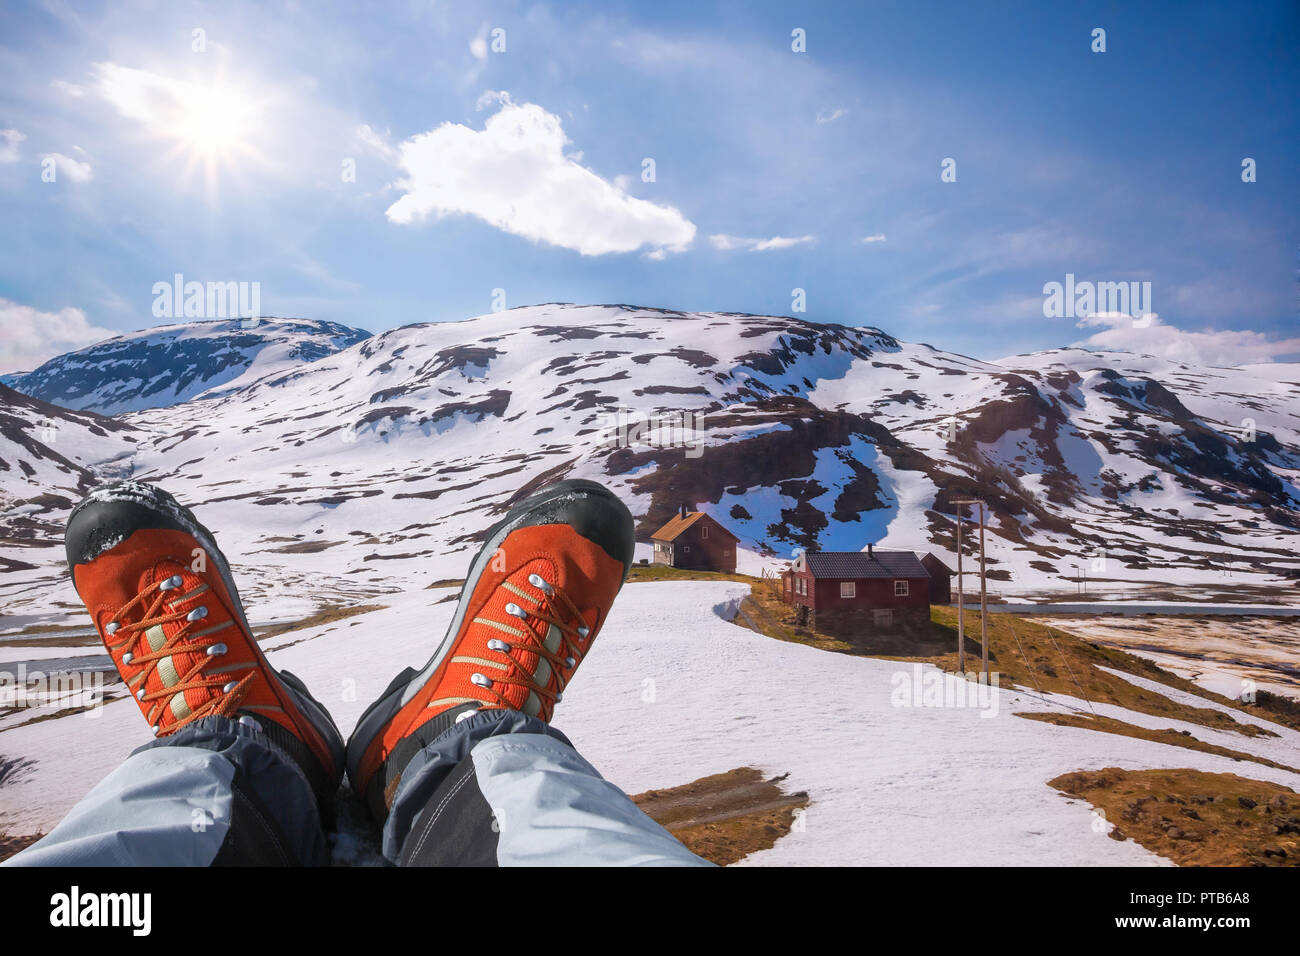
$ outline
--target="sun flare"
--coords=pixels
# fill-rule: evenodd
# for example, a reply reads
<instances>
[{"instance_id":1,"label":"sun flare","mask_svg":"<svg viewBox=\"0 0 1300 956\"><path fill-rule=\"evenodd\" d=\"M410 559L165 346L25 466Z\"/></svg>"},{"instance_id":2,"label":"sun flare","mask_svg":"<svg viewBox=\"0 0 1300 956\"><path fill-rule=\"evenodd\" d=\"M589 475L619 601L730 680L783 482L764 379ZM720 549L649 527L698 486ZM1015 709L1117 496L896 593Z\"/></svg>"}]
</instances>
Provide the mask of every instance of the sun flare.
<instances>
[{"instance_id":1,"label":"sun flare","mask_svg":"<svg viewBox=\"0 0 1300 956\"><path fill-rule=\"evenodd\" d=\"M233 88L215 85L207 87L195 86L188 89L179 98L180 113L176 130L176 138L199 157L229 157L247 148L256 123L256 105L251 99Z\"/></svg>"}]
</instances>

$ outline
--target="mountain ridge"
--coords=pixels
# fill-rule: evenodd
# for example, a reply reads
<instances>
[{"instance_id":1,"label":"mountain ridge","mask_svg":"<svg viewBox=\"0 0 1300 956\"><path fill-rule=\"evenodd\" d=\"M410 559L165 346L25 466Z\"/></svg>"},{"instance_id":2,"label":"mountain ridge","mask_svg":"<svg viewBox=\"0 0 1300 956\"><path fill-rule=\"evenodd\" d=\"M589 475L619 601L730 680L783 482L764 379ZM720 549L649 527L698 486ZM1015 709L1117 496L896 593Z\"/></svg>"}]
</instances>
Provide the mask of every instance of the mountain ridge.
<instances>
[{"instance_id":1,"label":"mountain ridge","mask_svg":"<svg viewBox=\"0 0 1300 956\"><path fill-rule=\"evenodd\" d=\"M359 584L451 573L497 514L540 482L566 476L600 479L630 502L642 543L683 501L707 511L741 536L751 568L786 558L796 549L859 550L867 545L921 547L954 562L955 498L977 496L989 501L989 577L1008 592L1061 587L1076 574L1120 582L1213 585L1229 580L1278 588L1300 575L1300 386L1242 369L1201 369L1114 352L1091 361L1066 349L988 362L898 340L879 329L737 313L686 313L626 306L547 305L386 330L308 362L292 362L177 405L119 415L137 440L105 460L113 470L162 483L188 501L214 510L243 553ZM667 446L612 440L620 412L655 424L703 422L701 430ZM311 537L315 553L276 558L281 543ZM51 508L43 532L28 530L29 540L55 540L60 509ZM1259 429L1249 442L1231 432L1252 414ZM102 470L93 447L85 469Z\"/></svg>"}]
</instances>

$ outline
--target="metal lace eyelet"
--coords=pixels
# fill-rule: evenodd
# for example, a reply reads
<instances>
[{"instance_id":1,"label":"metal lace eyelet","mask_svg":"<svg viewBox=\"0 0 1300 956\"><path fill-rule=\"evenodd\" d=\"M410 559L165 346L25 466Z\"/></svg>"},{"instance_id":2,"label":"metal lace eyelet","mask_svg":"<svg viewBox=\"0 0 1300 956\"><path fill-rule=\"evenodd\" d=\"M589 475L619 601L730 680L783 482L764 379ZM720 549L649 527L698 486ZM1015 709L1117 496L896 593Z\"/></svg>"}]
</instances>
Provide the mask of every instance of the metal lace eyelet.
<instances>
[{"instance_id":1,"label":"metal lace eyelet","mask_svg":"<svg viewBox=\"0 0 1300 956\"><path fill-rule=\"evenodd\" d=\"M187 622L193 622L204 619L208 614L208 610L206 606L199 606L187 614L186 619Z\"/></svg>"},{"instance_id":2,"label":"metal lace eyelet","mask_svg":"<svg viewBox=\"0 0 1300 956\"><path fill-rule=\"evenodd\" d=\"M476 672L471 675L471 682L478 686L486 688L491 688L493 685L493 681L481 673Z\"/></svg>"},{"instance_id":3,"label":"metal lace eyelet","mask_svg":"<svg viewBox=\"0 0 1300 956\"><path fill-rule=\"evenodd\" d=\"M208 647L206 651L207 656L219 656L225 654L229 648L223 643L217 643Z\"/></svg>"}]
</instances>

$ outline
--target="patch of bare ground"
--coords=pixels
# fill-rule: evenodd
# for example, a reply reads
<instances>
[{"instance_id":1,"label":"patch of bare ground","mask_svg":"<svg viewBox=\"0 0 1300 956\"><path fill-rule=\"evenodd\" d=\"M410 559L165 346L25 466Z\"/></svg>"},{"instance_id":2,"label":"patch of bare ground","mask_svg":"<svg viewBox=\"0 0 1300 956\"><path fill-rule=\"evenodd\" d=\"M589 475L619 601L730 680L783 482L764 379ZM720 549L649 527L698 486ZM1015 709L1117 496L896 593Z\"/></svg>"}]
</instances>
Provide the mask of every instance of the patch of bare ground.
<instances>
[{"instance_id":1,"label":"patch of bare ground","mask_svg":"<svg viewBox=\"0 0 1300 956\"><path fill-rule=\"evenodd\" d=\"M311 615L295 620L254 628L255 638L261 643L289 632L307 629L383 609L387 606L378 604L350 605L332 604L317 610Z\"/></svg>"},{"instance_id":2,"label":"patch of bare ground","mask_svg":"<svg viewBox=\"0 0 1300 956\"><path fill-rule=\"evenodd\" d=\"M675 568L663 565L647 564L633 566L626 579L626 583L640 583L656 581L696 580L717 581L738 581L752 584L758 581L754 577L737 573L716 572Z\"/></svg>"},{"instance_id":3,"label":"patch of bare ground","mask_svg":"<svg viewBox=\"0 0 1300 956\"><path fill-rule=\"evenodd\" d=\"M1268 719L1300 729L1300 705L1293 700L1300 695L1300 618L1271 615L1165 615L1073 614L1032 618L1081 638L1149 659L1204 686L1256 688L1256 701L1239 706Z\"/></svg>"},{"instance_id":4,"label":"patch of bare ground","mask_svg":"<svg viewBox=\"0 0 1300 956\"><path fill-rule=\"evenodd\" d=\"M988 614L990 669L998 673L1001 685L1015 684L1028 691L1066 695L1092 703L1107 703L1154 716L1189 722L1246 736L1276 736L1272 731L1237 719L1222 710L1179 702L1157 691L1145 689L1102 668L1128 673L1224 706L1239 708L1240 704L1163 669L1147 659L1087 641L1047 625L1004 613ZM933 605L929 629L854 640L823 634L797 623L794 607L783 602L772 578L755 584L742 604L735 622L770 636L840 653L931 663L950 673L958 670L956 608ZM964 619L966 670L980 668L980 612L967 609Z\"/></svg>"},{"instance_id":5,"label":"patch of bare ground","mask_svg":"<svg viewBox=\"0 0 1300 956\"><path fill-rule=\"evenodd\" d=\"M38 626L27 629L12 637L0 637L0 647L83 647L98 646L102 643L99 635L93 630L87 631L87 625L79 626ZM45 637L32 635L56 635L65 633L69 635L65 638Z\"/></svg>"},{"instance_id":6,"label":"patch of bare ground","mask_svg":"<svg viewBox=\"0 0 1300 956\"><path fill-rule=\"evenodd\" d=\"M354 605L330 604L301 619L253 627L254 636L260 643L293 631L306 629L382 609L387 605L372 604ZM15 647L38 647L65 646L69 647L100 646L102 642L98 634L93 631L86 635L84 627L67 628L55 627L35 627L23 632L22 636L0 639L0 646ZM31 637L30 635L60 632L65 630L82 631L82 634L63 639Z\"/></svg>"},{"instance_id":7,"label":"patch of bare ground","mask_svg":"<svg viewBox=\"0 0 1300 956\"><path fill-rule=\"evenodd\" d=\"M1263 718L1300 730L1300 701L1290 697L1260 690L1256 692L1256 698L1253 702L1243 703L1242 708L1248 712L1256 713Z\"/></svg>"},{"instance_id":8,"label":"patch of bare ground","mask_svg":"<svg viewBox=\"0 0 1300 956\"><path fill-rule=\"evenodd\" d=\"M465 579L440 579L427 585L426 589L460 588L463 584Z\"/></svg>"},{"instance_id":9,"label":"patch of bare ground","mask_svg":"<svg viewBox=\"0 0 1300 956\"><path fill-rule=\"evenodd\" d=\"M43 837L45 834L24 835L18 836L6 834L0 834L0 863L21 851Z\"/></svg>"},{"instance_id":10,"label":"patch of bare ground","mask_svg":"<svg viewBox=\"0 0 1300 956\"><path fill-rule=\"evenodd\" d=\"M298 554L314 554L343 543L338 541L313 540L315 541L302 541L263 550L273 553Z\"/></svg>"},{"instance_id":11,"label":"patch of bare ground","mask_svg":"<svg viewBox=\"0 0 1300 956\"><path fill-rule=\"evenodd\" d=\"M771 848L779 838L790 832L798 811L809 805L807 792L786 793L781 786L787 775L768 778L757 768L743 767L702 778L681 786L647 791L631 798L644 812L667 829L695 854L721 866L732 864L755 852Z\"/></svg>"},{"instance_id":12,"label":"patch of bare ground","mask_svg":"<svg viewBox=\"0 0 1300 956\"><path fill-rule=\"evenodd\" d=\"M124 697L124 693L110 694L106 693L101 700L95 703L63 708L59 710L46 712L22 722L12 724L0 729L0 735L27 726L91 711L102 707L107 704ZM120 682L120 677L113 673L105 675L108 680ZM6 709L3 715L7 716L16 712L16 708Z\"/></svg>"},{"instance_id":13,"label":"patch of bare ground","mask_svg":"<svg viewBox=\"0 0 1300 956\"><path fill-rule=\"evenodd\" d=\"M1067 773L1049 781L1049 785L1072 797L1082 798L1102 810L1115 827L1109 835L1116 840L1131 839L1157 854L1185 866L1300 866L1300 798L1293 790L1274 783L1259 781L1225 773L1211 773L1190 769L1154 770L1108 769Z\"/></svg>"},{"instance_id":14,"label":"patch of bare ground","mask_svg":"<svg viewBox=\"0 0 1300 956\"><path fill-rule=\"evenodd\" d=\"M1017 712L1015 716L1047 722L1057 726L1066 726L1093 730L1141 739L1227 757L1239 761L1251 761L1267 766L1300 774L1300 769L1273 761L1264 757L1203 742L1187 732L1175 730L1171 728L1159 729L1146 728L1110 717L1089 714L1050 712Z\"/></svg>"},{"instance_id":15,"label":"patch of bare ground","mask_svg":"<svg viewBox=\"0 0 1300 956\"><path fill-rule=\"evenodd\" d=\"M19 632L14 632L26 635L32 635L64 632L71 631L80 631L86 628L82 625L56 625L46 624L44 625L32 625L24 628ZM3 619L0 617L0 626L3 626Z\"/></svg>"}]
</instances>

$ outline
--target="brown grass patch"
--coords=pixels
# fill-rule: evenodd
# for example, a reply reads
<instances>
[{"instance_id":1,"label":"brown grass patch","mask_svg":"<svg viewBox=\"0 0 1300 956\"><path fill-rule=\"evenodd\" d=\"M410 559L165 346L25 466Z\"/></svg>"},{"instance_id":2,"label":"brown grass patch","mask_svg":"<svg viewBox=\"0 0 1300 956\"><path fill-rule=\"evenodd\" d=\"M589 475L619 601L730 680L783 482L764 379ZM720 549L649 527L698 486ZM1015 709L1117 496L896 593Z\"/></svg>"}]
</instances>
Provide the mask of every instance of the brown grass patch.
<instances>
[{"instance_id":1,"label":"brown grass patch","mask_svg":"<svg viewBox=\"0 0 1300 956\"><path fill-rule=\"evenodd\" d=\"M1218 704L1239 709L1240 704L1171 673L1144 658L1093 643L1047 625L1004 613L988 614L990 669L999 673L1001 686L1015 684L1027 691L1068 695L1090 702L1111 704L1135 711L1250 736L1276 736L1272 731L1234 718L1221 710L1178 702L1100 669L1104 667L1143 678ZM797 625L794 608L780 600L776 584L769 578L753 586L735 622L770 636L840 653L931 663L948 672L957 672L957 610L948 606L931 606L931 628L921 633L903 633L853 642ZM980 613L967 609L964 621L967 671L980 669Z\"/></svg>"},{"instance_id":2,"label":"brown grass patch","mask_svg":"<svg viewBox=\"0 0 1300 956\"><path fill-rule=\"evenodd\" d=\"M736 581L753 584L758 580L754 577L737 573L701 571L675 568L663 565L649 564L645 565L634 565L627 576L626 583L641 583L657 581L698 580L715 581Z\"/></svg>"},{"instance_id":3,"label":"brown grass patch","mask_svg":"<svg viewBox=\"0 0 1300 956\"><path fill-rule=\"evenodd\" d=\"M771 848L779 838L789 833L794 822L796 811L806 807L810 801L806 792L786 793L780 786L786 775L768 779L755 767L744 767L705 777L681 786L647 791L631 798L644 812L667 829L695 854L722 866L732 864L755 852Z\"/></svg>"},{"instance_id":4,"label":"brown grass patch","mask_svg":"<svg viewBox=\"0 0 1300 956\"><path fill-rule=\"evenodd\" d=\"M1141 739L1231 758L1239 761L1244 760L1300 774L1300 769L1249 753L1219 746L1202 741L1186 732L1182 732L1169 728L1159 730L1142 727L1110 717L1074 713L1066 714L1058 712L1017 712L1015 716L1047 722L1055 725L1081 728Z\"/></svg>"},{"instance_id":5,"label":"brown grass patch","mask_svg":"<svg viewBox=\"0 0 1300 956\"><path fill-rule=\"evenodd\" d=\"M0 834L0 861L4 861L42 838L46 834L40 834L16 836L7 834Z\"/></svg>"},{"instance_id":6,"label":"brown grass patch","mask_svg":"<svg viewBox=\"0 0 1300 956\"><path fill-rule=\"evenodd\" d=\"M1300 798L1291 788L1224 773L1210 773L1189 769L1127 771L1115 767L1101 770L1067 773L1048 782L1067 795L1084 799L1100 809L1116 827L1110 835L1116 839L1133 839L1144 847L1183 866L1300 866Z\"/></svg>"},{"instance_id":7,"label":"brown grass patch","mask_svg":"<svg viewBox=\"0 0 1300 956\"><path fill-rule=\"evenodd\" d=\"M388 606L375 604L357 605L346 605L332 604L318 610L312 614L294 621L285 622L254 628L254 634L259 643L290 632L306 629L383 609Z\"/></svg>"}]
</instances>

